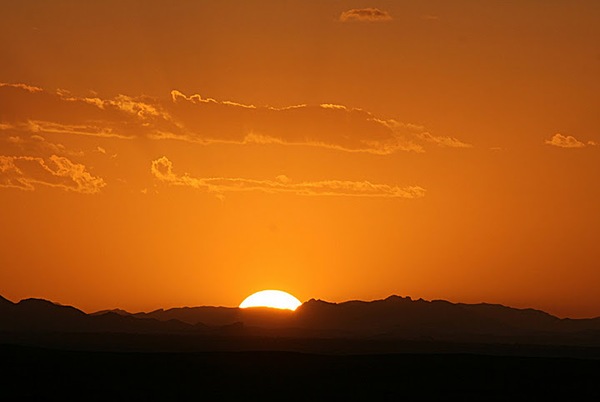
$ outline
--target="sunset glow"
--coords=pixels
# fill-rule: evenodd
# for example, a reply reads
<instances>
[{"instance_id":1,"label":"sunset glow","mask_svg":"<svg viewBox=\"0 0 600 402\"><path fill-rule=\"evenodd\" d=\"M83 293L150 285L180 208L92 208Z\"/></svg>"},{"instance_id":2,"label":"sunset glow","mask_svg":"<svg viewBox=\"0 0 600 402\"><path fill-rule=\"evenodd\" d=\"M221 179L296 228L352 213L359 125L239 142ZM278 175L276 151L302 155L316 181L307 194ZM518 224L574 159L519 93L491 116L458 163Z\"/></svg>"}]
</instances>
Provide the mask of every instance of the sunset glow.
<instances>
[{"instance_id":1,"label":"sunset glow","mask_svg":"<svg viewBox=\"0 0 600 402\"><path fill-rule=\"evenodd\" d=\"M180 306L236 306L249 289L281 288L291 290L301 301L316 298L333 302L384 299L392 294L430 300L443 299L459 303L497 303L522 308L538 308L561 317L600 317L600 47L600 1L377 1L369 2L337 1L33 1L3 1L0 16L0 295L12 300L37 297L76 306L88 312L118 307L133 312Z\"/></svg>"}]
</instances>

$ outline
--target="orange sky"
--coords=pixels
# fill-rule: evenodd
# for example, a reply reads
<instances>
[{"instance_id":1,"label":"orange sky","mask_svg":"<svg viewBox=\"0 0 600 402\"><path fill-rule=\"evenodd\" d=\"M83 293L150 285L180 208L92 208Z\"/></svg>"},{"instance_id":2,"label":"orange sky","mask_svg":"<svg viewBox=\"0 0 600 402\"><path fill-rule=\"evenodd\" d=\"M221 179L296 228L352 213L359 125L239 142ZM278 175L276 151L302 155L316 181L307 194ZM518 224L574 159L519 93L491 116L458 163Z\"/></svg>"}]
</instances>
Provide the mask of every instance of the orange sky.
<instances>
[{"instance_id":1,"label":"orange sky","mask_svg":"<svg viewBox=\"0 0 600 402\"><path fill-rule=\"evenodd\" d=\"M333 301L384 298L391 294L463 302L489 302L542 309L562 317L600 316L600 10L600 1L584 1L319 1L35 1L3 2L0 9L0 294L13 300L38 296L91 311L119 307L135 311L185 305L238 305L247 295L264 288L284 289L302 300L317 298Z\"/></svg>"}]
</instances>

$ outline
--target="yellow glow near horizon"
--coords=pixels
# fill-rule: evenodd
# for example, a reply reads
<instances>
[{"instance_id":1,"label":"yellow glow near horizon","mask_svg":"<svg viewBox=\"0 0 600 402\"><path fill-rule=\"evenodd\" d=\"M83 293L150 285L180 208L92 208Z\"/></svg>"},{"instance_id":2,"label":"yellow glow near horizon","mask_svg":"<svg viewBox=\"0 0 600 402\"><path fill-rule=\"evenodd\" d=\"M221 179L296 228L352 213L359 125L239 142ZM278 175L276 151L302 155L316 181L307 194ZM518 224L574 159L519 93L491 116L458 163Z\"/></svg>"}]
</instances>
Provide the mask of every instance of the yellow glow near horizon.
<instances>
[{"instance_id":1,"label":"yellow glow near horizon","mask_svg":"<svg viewBox=\"0 0 600 402\"><path fill-rule=\"evenodd\" d=\"M255 293L247 297L239 306L240 308L259 307L265 307L281 309L296 310L302 303L297 298L286 292L278 290L264 290Z\"/></svg>"},{"instance_id":2,"label":"yellow glow near horizon","mask_svg":"<svg viewBox=\"0 0 600 402\"><path fill-rule=\"evenodd\" d=\"M397 1L309 1L237 1L151 1L138 8L125 1L68 2L0 1L0 99L0 227L0 295L16 301L34 296L72 305L89 313L117 307L129 311L149 311L176 306L237 306L251 292L278 288L332 302L383 299L394 294L459 303L487 302L543 310L563 318L600 317L600 209L600 161L599 76L600 0L540 2L523 1L447 2Z\"/></svg>"}]
</instances>

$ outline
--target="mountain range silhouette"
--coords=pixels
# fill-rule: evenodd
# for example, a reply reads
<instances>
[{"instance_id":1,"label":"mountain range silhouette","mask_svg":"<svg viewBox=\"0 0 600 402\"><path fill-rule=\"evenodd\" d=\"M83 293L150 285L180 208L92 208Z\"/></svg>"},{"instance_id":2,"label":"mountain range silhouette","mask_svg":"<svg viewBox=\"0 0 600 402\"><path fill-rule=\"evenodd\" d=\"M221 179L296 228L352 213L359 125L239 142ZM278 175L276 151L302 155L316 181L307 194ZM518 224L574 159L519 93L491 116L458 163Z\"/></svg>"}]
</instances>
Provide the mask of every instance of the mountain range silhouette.
<instances>
[{"instance_id":1,"label":"mountain range silhouette","mask_svg":"<svg viewBox=\"0 0 600 402\"><path fill-rule=\"evenodd\" d=\"M600 319L562 319L535 309L518 309L492 304L465 304L391 296L383 300L334 303L311 299L294 311L263 308L185 307L141 313L132 313L119 309L88 314L76 308L40 299L25 299L16 303L0 297L0 368L3 372L2 393L12 400L122 400L187 400L201 396L210 400L274 399L311 400L511 400L525 396L534 400L599 400L598 374L600 362Z\"/></svg>"},{"instance_id":2,"label":"mountain range silhouette","mask_svg":"<svg viewBox=\"0 0 600 402\"><path fill-rule=\"evenodd\" d=\"M73 307L60 305L41 299L24 299L16 304L0 296L0 332L23 333L57 332L72 333L120 333L183 334L253 336L280 336L304 338L389 339L483 342L514 341L547 344L571 344L600 347L600 318L586 319L562 319L539 310L529 309L518 309L496 304L473 304L453 303L442 300L426 301L422 299L413 300L409 297L391 296L382 300L333 303L312 299L304 303L295 311L261 308L246 309L208 306L161 309L147 313L131 313L118 309L87 314Z\"/></svg>"}]
</instances>

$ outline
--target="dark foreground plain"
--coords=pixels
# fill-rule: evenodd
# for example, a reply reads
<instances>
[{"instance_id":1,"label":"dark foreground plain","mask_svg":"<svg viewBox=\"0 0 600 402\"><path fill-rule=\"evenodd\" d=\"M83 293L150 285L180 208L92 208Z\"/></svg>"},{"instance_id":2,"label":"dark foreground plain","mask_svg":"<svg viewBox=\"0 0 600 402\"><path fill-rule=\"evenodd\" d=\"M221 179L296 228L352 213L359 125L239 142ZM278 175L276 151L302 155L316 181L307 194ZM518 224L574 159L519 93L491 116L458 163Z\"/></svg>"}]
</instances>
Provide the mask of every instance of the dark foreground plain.
<instances>
[{"instance_id":1,"label":"dark foreground plain","mask_svg":"<svg viewBox=\"0 0 600 402\"><path fill-rule=\"evenodd\" d=\"M275 351L163 352L74 351L29 346L2 344L0 348L1 392L2 400L168 401L183 400L447 400L460 396L461 400L518 400L525 399L596 400L600 395L600 360L557 357L496 356L480 354L451 353L347 354L321 354Z\"/></svg>"}]
</instances>

